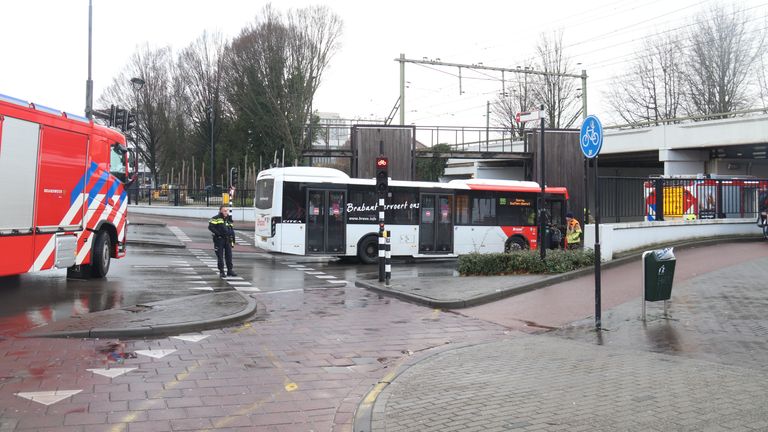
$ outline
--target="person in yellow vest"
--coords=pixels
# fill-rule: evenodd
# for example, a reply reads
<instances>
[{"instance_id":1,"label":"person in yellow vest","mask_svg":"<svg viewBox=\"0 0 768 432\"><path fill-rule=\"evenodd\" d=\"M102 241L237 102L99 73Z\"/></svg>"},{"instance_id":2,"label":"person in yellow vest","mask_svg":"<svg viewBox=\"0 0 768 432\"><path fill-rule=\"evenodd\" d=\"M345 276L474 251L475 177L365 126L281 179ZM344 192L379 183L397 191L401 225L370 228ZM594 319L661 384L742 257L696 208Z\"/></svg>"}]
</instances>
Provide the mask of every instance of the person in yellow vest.
<instances>
[{"instance_id":1,"label":"person in yellow vest","mask_svg":"<svg viewBox=\"0 0 768 432\"><path fill-rule=\"evenodd\" d=\"M577 249L581 248L581 238L582 230L578 221L574 217L573 213L569 212L566 215L567 226L566 229L566 240L568 249Z\"/></svg>"}]
</instances>

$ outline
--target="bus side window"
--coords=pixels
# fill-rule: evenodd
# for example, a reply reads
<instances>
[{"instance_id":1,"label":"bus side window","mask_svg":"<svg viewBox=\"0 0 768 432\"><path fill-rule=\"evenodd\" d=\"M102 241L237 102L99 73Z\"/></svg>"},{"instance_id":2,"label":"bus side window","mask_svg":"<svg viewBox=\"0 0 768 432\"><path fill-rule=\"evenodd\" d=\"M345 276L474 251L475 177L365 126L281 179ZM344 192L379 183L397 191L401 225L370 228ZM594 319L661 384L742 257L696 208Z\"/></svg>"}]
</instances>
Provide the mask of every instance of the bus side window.
<instances>
[{"instance_id":1,"label":"bus side window","mask_svg":"<svg viewBox=\"0 0 768 432\"><path fill-rule=\"evenodd\" d=\"M282 218L288 221L294 221L297 223L305 223L306 221L305 196L303 191L298 183L285 182L283 185L284 189L284 194Z\"/></svg>"},{"instance_id":2,"label":"bus side window","mask_svg":"<svg viewBox=\"0 0 768 432\"><path fill-rule=\"evenodd\" d=\"M471 213L469 195L467 194L456 194L455 198L456 204L455 225L470 225L470 215Z\"/></svg>"}]
</instances>

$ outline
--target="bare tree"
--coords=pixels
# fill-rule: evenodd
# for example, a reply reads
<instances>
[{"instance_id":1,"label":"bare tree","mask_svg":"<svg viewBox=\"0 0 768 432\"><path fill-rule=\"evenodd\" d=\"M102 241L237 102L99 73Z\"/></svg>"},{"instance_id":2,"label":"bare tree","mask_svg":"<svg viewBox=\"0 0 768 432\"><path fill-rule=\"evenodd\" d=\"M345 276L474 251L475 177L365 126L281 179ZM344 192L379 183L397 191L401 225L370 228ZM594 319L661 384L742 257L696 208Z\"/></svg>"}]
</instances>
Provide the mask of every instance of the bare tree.
<instances>
[{"instance_id":1,"label":"bare tree","mask_svg":"<svg viewBox=\"0 0 768 432\"><path fill-rule=\"evenodd\" d=\"M134 53L125 69L117 76L99 99L101 103L117 105L132 108L138 106L139 110L138 122L133 132L128 138L138 137L138 155L149 170L156 183L160 180L158 174L161 169L161 157L165 138L169 130L168 111L169 113L171 81L170 77L171 65L171 51L168 47L153 49L145 45ZM143 79L145 83L140 91L136 92L132 87L129 77L137 77Z\"/></svg>"},{"instance_id":2,"label":"bare tree","mask_svg":"<svg viewBox=\"0 0 768 432\"><path fill-rule=\"evenodd\" d=\"M338 50L342 26L340 18L325 7L314 6L309 8L289 11L285 18L268 5L263 11L256 24L243 30L232 42L228 49L226 84L228 98L238 119L249 132L249 140L264 138L281 144L289 161L295 159L302 147L304 126L308 120L311 101L333 54ZM262 137L252 136L257 130Z\"/></svg>"},{"instance_id":3,"label":"bare tree","mask_svg":"<svg viewBox=\"0 0 768 432\"><path fill-rule=\"evenodd\" d=\"M684 66L680 53L682 48L680 37L674 34L669 34L663 37L651 38L645 40L639 52L641 53L631 64L627 73L615 78L607 95L608 103L626 123L655 122L675 118L683 107L685 86Z\"/></svg>"},{"instance_id":4,"label":"bare tree","mask_svg":"<svg viewBox=\"0 0 768 432\"><path fill-rule=\"evenodd\" d=\"M220 34L210 34L205 32L181 52L178 59L178 89L181 93L179 101L185 101L186 105L183 111L187 119L191 137L194 138L194 144L190 149L198 160L207 160L211 164L209 148L212 134L215 147L222 133L224 122L223 66L225 44ZM213 178L209 181L214 184Z\"/></svg>"},{"instance_id":5,"label":"bare tree","mask_svg":"<svg viewBox=\"0 0 768 432\"><path fill-rule=\"evenodd\" d=\"M686 73L688 88L687 98L689 115L703 115L727 113L748 107L752 101L748 80L751 76L753 66L758 62L764 46L764 32L757 32L750 30L748 15L742 10L734 7L729 11L719 4L715 4L698 16L688 36L690 45L686 58Z\"/></svg>"},{"instance_id":6,"label":"bare tree","mask_svg":"<svg viewBox=\"0 0 768 432\"><path fill-rule=\"evenodd\" d=\"M532 88L537 104L542 104L547 113L547 120L549 128L567 128L573 125L579 117L580 113L576 82L573 78L558 76L558 74L566 74L573 73L570 64L570 59L563 53L562 32L555 32L549 38L543 33L537 47L537 51L541 64L536 68L546 73L542 75L536 75Z\"/></svg>"},{"instance_id":7,"label":"bare tree","mask_svg":"<svg viewBox=\"0 0 768 432\"><path fill-rule=\"evenodd\" d=\"M509 130L512 136L516 137L520 137L524 135L525 123L516 123L516 114L519 112L525 112L531 109L537 109L533 104L532 93L529 88L529 79L527 74L522 74L518 76L516 84L506 87L503 93L499 94L496 100L491 106L491 112L495 123L499 126Z\"/></svg>"}]
</instances>

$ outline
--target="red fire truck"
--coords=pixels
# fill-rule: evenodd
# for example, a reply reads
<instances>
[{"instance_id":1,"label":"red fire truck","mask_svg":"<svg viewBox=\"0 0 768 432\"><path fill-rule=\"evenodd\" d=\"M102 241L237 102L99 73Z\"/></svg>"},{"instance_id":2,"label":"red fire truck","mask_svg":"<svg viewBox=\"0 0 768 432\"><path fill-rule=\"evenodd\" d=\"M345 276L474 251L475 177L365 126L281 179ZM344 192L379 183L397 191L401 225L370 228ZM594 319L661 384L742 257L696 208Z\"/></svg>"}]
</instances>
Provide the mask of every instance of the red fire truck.
<instances>
[{"instance_id":1,"label":"red fire truck","mask_svg":"<svg viewBox=\"0 0 768 432\"><path fill-rule=\"evenodd\" d=\"M127 151L125 137L115 130L95 124L89 119L0 94L0 276L4 276L57 268L68 268L68 277L104 277L108 272L111 258L122 258L125 254L127 197L124 183L128 177Z\"/></svg>"}]
</instances>

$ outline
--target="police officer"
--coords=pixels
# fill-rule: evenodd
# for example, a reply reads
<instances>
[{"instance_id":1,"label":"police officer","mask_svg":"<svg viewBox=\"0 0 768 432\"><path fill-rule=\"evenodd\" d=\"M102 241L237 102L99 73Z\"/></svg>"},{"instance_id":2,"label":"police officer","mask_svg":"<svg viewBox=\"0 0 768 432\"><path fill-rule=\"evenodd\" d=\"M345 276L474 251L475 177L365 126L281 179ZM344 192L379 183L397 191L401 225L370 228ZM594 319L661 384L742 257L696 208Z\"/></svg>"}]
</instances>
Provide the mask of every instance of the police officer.
<instances>
[{"instance_id":1,"label":"police officer","mask_svg":"<svg viewBox=\"0 0 768 432\"><path fill-rule=\"evenodd\" d=\"M234 236L234 231L232 227L231 218L227 206L220 206L218 214L209 220L208 230L212 232L214 247L218 262L218 266L220 277L233 276L238 276L233 270L232 255L232 239ZM226 258L227 274L224 273L224 262Z\"/></svg>"}]
</instances>

